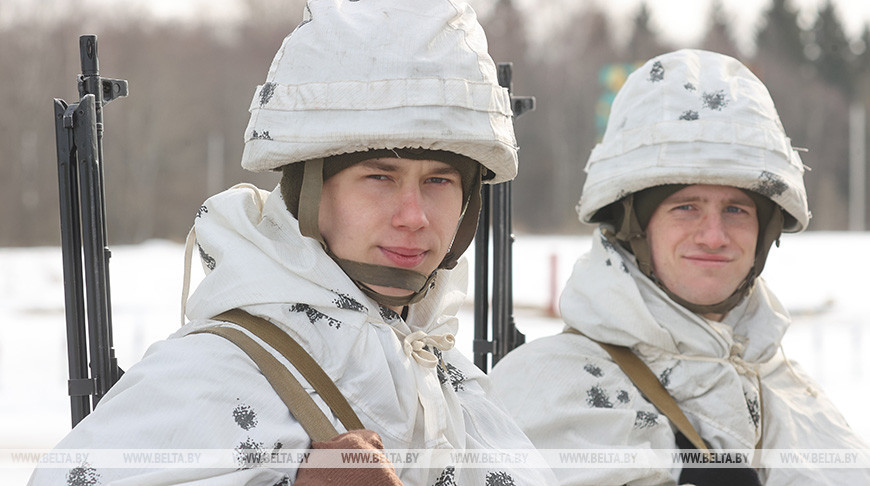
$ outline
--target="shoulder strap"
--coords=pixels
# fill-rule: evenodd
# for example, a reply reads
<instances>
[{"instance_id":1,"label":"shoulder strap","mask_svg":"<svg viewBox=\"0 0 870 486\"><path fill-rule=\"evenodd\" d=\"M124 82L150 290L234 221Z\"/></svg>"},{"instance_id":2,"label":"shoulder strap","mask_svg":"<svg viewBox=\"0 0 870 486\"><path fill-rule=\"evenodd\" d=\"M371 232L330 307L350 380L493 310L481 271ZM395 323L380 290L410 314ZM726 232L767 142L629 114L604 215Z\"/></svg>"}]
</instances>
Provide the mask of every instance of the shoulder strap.
<instances>
[{"instance_id":1,"label":"shoulder strap","mask_svg":"<svg viewBox=\"0 0 870 486\"><path fill-rule=\"evenodd\" d=\"M218 326L197 331L191 334L208 333L218 335L232 342L244 351L256 364L293 415L297 419L311 439L315 441L321 441L329 439L339 434L336 429L294 376L271 354L245 333L233 328Z\"/></svg>"},{"instance_id":2,"label":"shoulder strap","mask_svg":"<svg viewBox=\"0 0 870 486\"><path fill-rule=\"evenodd\" d=\"M564 332L582 335L601 346L629 378L636 387L676 426L697 449L709 455L709 449L673 398L646 364L627 347L599 342L590 338L574 328L569 328Z\"/></svg>"},{"instance_id":3,"label":"shoulder strap","mask_svg":"<svg viewBox=\"0 0 870 486\"><path fill-rule=\"evenodd\" d=\"M234 309L217 316L213 319L235 323L255 335L281 354L297 369L326 403L347 430L356 430L365 428L335 384L309 354L290 336L265 319L251 315L239 309ZM325 441L339 434L324 413L314 402L291 372L257 342L237 329L225 327L215 327L198 331L212 333L228 339L243 349L259 367L279 396L314 441Z\"/></svg>"}]
</instances>

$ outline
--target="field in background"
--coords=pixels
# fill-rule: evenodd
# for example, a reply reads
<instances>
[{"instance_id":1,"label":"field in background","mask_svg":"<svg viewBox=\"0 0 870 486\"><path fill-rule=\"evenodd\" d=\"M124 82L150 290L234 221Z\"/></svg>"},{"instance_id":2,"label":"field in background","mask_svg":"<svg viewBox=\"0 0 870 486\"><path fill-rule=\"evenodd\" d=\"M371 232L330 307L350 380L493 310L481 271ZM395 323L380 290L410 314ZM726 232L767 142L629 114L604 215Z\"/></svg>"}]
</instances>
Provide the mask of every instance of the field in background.
<instances>
[{"instance_id":1,"label":"field in background","mask_svg":"<svg viewBox=\"0 0 870 486\"><path fill-rule=\"evenodd\" d=\"M797 361L817 380L860 435L870 439L870 418L864 409L870 368L870 329L870 282L870 233L809 233L784 236L782 247L773 250L763 275L794 317L794 323L783 344L787 357ZM67 368L61 259L59 248L0 249L0 390L0 449L49 449L66 434L70 426L69 403L66 393ZM149 345L178 329L183 261L183 246L163 241L151 241L141 245L113 247L111 273L116 353L123 368L127 368L140 359ZM577 257L591 245L588 237L518 236L514 248L514 280L515 320L529 340L561 331L560 321L550 315L553 297L558 295ZM471 355L471 301L461 312L462 327L457 338L459 349ZM0 467L0 483L24 484L29 471ZM194 262L194 278L201 274L198 262Z\"/></svg>"}]
</instances>

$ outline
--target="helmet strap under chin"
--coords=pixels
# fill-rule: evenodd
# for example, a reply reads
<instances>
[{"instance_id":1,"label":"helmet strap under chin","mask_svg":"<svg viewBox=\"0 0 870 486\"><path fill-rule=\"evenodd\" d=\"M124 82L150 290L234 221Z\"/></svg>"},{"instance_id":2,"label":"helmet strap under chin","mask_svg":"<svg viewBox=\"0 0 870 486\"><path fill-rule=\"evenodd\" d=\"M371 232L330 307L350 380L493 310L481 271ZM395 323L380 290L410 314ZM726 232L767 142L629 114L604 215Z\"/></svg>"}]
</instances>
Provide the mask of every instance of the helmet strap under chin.
<instances>
[{"instance_id":1,"label":"helmet strap under chin","mask_svg":"<svg viewBox=\"0 0 870 486\"><path fill-rule=\"evenodd\" d=\"M428 277L420 273L404 269L379 265L375 265L341 259L328 252L339 266L364 293L380 304L390 307L398 307L410 305L421 300L434 285L438 270L432 272ZM394 296L386 295L373 289L371 285L410 290L411 294L403 296Z\"/></svg>"},{"instance_id":2,"label":"helmet strap under chin","mask_svg":"<svg viewBox=\"0 0 870 486\"><path fill-rule=\"evenodd\" d=\"M301 235L312 238L319 242L324 250L363 292L380 304L392 307L404 306L418 301L424 297L434 282L437 273L437 269L428 276L411 270L352 261L339 258L330 250L319 229L319 210L323 184L323 158L318 158L305 162L299 200L298 218ZM413 291L408 296L393 296L385 295L371 288L372 285L403 289Z\"/></svg>"},{"instance_id":3,"label":"helmet strap under chin","mask_svg":"<svg viewBox=\"0 0 870 486\"><path fill-rule=\"evenodd\" d=\"M754 264L747 275L730 296L718 303L706 305L696 304L683 299L666 287L656 275L653 269L651 251L645 230L641 228L634 206L634 194L622 199L623 218L615 234L610 228L605 228L603 232L606 237L628 247L635 256L636 263L641 272L652 281L675 302L698 315L719 314L725 314L738 305L754 286L756 278L764 264L765 258L759 258L759 253L766 257L774 230L768 229L776 224L767 224L765 234L759 238L759 246L765 240L768 246L759 252L756 248L756 259ZM782 229L782 211L775 211L773 219L779 214L779 229Z\"/></svg>"}]
</instances>

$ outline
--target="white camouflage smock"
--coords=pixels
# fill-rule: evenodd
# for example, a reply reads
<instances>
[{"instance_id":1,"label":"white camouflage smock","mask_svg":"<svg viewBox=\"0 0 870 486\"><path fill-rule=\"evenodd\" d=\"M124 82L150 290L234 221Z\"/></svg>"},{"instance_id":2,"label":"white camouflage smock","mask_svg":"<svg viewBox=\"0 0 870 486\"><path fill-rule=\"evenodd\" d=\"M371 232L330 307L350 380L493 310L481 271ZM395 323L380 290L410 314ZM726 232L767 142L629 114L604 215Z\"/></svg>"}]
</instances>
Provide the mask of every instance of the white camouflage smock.
<instances>
[{"instance_id":1,"label":"white camouflage smock","mask_svg":"<svg viewBox=\"0 0 870 486\"><path fill-rule=\"evenodd\" d=\"M804 372L784 358L779 344L790 322L790 316L760 278L752 293L720 322L712 322L676 304L638 270L632 256L603 237L599 229L593 237L593 249L578 260L561 298L561 310L565 323L597 341L630 347L656 374L704 440L714 449L754 450L760 436L764 449L866 449L866 444L854 434L835 407ZM670 422L649 403L599 345L580 335L563 333L530 342L509 354L492 370L493 391L539 449L674 449L675 437ZM553 468L563 485L675 485L681 469L593 468L588 465L576 468ZM777 468L761 469L760 476L765 485L847 485L870 484L870 471L865 469Z\"/></svg>"},{"instance_id":2,"label":"white camouflage smock","mask_svg":"<svg viewBox=\"0 0 870 486\"><path fill-rule=\"evenodd\" d=\"M488 400L488 378L455 349L439 352L446 366L425 366L426 353L405 351L405 337L417 331L434 338L458 332L455 314L464 298L465 267L442 272L426 298L411 306L407 321L366 297L312 239L300 237L297 222L285 208L278 189L270 194L250 186L234 188L210 198L198 211L195 228L200 256L209 270L187 304L188 323L170 338L152 345L141 362L130 368L95 409L56 448L61 449L168 449L252 449L266 452L304 450L311 444L307 435L246 353L220 336L189 333L217 323L208 318L235 307L269 319L298 341L333 379L363 423L381 436L386 449L529 449L533 447L514 422ZM102 469L85 463L76 469L41 468L33 476L31 485L133 484L138 485L198 484L219 485L290 485L296 473L296 463L280 469L241 464L233 468ZM397 462L394 467L405 485L530 485L553 484L550 470L441 467L437 469L410 467ZM294 371L321 408L327 407ZM332 420L340 432L344 430L336 418Z\"/></svg>"}]
</instances>

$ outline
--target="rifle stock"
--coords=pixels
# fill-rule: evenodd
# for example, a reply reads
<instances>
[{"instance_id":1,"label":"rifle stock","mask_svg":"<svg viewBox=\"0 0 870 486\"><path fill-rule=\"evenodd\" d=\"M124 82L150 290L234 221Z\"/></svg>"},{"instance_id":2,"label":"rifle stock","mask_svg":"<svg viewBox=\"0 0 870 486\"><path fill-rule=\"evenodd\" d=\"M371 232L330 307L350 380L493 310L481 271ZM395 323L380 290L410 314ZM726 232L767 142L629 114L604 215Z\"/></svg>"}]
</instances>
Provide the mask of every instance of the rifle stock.
<instances>
[{"instance_id":1,"label":"rifle stock","mask_svg":"<svg viewBox=\"0 0 870 486\"><path fill-rule=\"evenodd\" d=\"M100 77L97 55L97 38L93 34L80 37L80 46L82 73L78 79L80 102L69 104L59 98L54 100L61 233L69 374L68 390L71 400L72 426L86 417L121 375L113 349L109 271L110 252L107 246L102 147L103 122L102 107L111 100L127 95L127 81Z\"/></svg>"},{"instance_id":2,"label":"rifle stock","mask_svg":"<svg viewBox=\"0 0 870 486\"><path fill-rule=\"evenodd\" d=\"M481 191L481 212L475 239L475 277L474 320L475 332L473 344L474 363L486 372L510 351L525 342L525 336L516 329L513 314L512 268L512 245L514 238L512 231L512 183L508 181L500 184L483 186ZM534 110L534 97L517 97L510 95L514 120L525 112ZM499 63L497 67L499 84L512 92L512 63ZM490 246L492 250L492 292L490 297L489 285L490 269ZM490 302L492 307L491 320L489 310Z\"/></svg>"}]
</instances>

